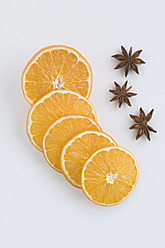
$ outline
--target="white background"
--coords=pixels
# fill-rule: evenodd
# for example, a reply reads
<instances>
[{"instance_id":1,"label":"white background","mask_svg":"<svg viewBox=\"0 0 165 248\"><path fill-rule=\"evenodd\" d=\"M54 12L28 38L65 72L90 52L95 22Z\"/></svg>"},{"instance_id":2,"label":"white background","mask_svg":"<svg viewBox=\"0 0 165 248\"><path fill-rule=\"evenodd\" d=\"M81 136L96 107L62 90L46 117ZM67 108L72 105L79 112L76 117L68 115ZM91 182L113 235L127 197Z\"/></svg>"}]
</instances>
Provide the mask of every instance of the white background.
<instances>
[{"instance_id":1,"label":"white background","mask_svg":"<svg viewBox=\"0 0 165 248\"><path fill-rule=\"evenodd\" d=\"M120 1L116 0L73 0L69 1L59 0L42 0L16 1L0 0L0 123L0 244L1 248L72 247L81 247L147 248L165 248L165 172L164 145L165 135L164 131L165 121L164 101L165 97L165 34L165 0L141 0L137 1L129 0ZM26 132L26 119L30 106L23 97L21 86L21 74L28 60L41 48L52 44L64 44L75 48L89 61L92 67L94 78L92 93L90 99L96 110L98 121L104 131L111 135L119 144L132 152L138 161L140 173L137 185L132 194L122 203L113 207L100 207L91 202L83 195L82 191L71 186L63 177L48 166L42 154L33 147L28 139ZM109 100L112 96L108 91L113 85L114 80L121 84L125 82L123 70L112 70L118 62L110 56L119 52L121 43L127 49L133 45L133 50L144 49L140 57L146 61L146 65L139 66L140 76L133 72L128 75L129 84L134 86L132 91L138 93L137 97L131 97L132 107L124 106L119 110L116 103L110 103ZM155 109L150 125L159 131L155 134L151 133L151 143L144 138L135 141L135 132L128 129L133 123L129 117L129 113L137 114L141 105L147 113L153 108Z\"/></svg>"}]
</instances>

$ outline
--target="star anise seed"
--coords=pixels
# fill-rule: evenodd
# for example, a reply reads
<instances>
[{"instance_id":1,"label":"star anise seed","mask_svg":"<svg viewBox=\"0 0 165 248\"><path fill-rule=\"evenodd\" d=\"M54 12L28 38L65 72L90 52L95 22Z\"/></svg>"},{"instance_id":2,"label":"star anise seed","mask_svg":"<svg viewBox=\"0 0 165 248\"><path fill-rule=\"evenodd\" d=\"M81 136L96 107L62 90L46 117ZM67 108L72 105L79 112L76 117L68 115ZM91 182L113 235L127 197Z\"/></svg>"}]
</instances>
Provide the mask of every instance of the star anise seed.
<instances>
[{"instance_id":1,"label":"star anise seed","mask_svg":"<svg viewBox=\"0 0 165 248\"><path fill-rule=\"evenodd\" d=\"M136 140L140 138L144 133L145 135L150 142L150 132L148 131L151 131L155 133L157 133L157 131L152 128L152 127L147 124L150 120L151 120L154 109L153 109L146 115L142 108L140 108L139 112L139 116L134 115L130 114L130 116L133 120L136 123L132 125L129 129L137 129L137 131Z\"/></svg>"},{"instance_id":2,"label":"star anise seed","mask_svg":"<svg viewBox=\"0 0 165 248\"><path fill-rule=\"evenodd\" d=\"M130 70L130 69L134 70L138 75L139 73L138 69L137 64L145 64L145 62L141 59L136 57L140 57L139 56L142 51L143 50L139 50L132 54L132 46L130 49L128 54L126 50L122 45L121 48L122 54L120 54L112 55L112 57L120 61L119 64L113 69L119 69L123 67L125 67L125 76L126 78L128 74Z\"/></svg>"},{"instance_id":3,"label":"star anise seed","mask_svg":"<svg viewBox=\"0 0 165 248\"><path fill-rule=\"evenodd\" d=\"M128 98L133 96L137 95L136 93L128 92L132 87L131 85L128 89L127 86L128 81L126 81L122 87L117 83L115 82L114 81L115 87L117 89L113 90L110 89L109 91L115 95L110 101L111 102L117 100L118 100L119 105L119 109L120 108L124 101L127 105L131 106L131 104Z\"/></svg>"}]
</instances>

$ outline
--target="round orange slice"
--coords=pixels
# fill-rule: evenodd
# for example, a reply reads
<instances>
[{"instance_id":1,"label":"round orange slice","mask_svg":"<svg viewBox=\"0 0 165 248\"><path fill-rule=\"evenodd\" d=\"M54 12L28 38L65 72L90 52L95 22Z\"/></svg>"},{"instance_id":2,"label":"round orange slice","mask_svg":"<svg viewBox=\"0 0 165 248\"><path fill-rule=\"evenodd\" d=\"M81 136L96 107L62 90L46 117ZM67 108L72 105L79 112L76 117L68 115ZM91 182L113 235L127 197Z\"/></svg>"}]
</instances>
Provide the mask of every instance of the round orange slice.
<instances>
[{"instance_id":1,"label":"round orange slice","mask_svg":"<svg viewBox=\"0 0 165 248\"><path fill-rule=\"evenodd\" d=\"M69 90L76 92L84 97L88 98L90 94L92 85L92 71L90 65L82 55L74 49L66 46L58 45L44 48L37 52L29 62L25 68L23 72L22 79L22 89L25 97L28 102L32 105L39 99L49 92L56 89Z\"/></svg>"},{"instance_id":2,"label":"round orange slice","mask_svg":"<svg viewBox=\"0 0 165 248\"><path fill-rule=\"evenodd\" d=\"M61 158L61 165L63 173L66 178L72 185L76 187L81 188L81 175L82 169L87 159L96 151L101 148L108 146L116 146L116 144L114 140L108 135L102 132L94 131L85 131L73 137L64 147L62 151Z\"/></svg>"},{"instance_id":3,"label":"round orange slice","mask_svg":"<svg viewBox=\"0 0 165 248\"><path fill-rule=\"evenodd\" d=\"M128 197L134 188L137 182L138 176L138 166L136 161L134 157L130 152L123 148L119 147L107 147L99 150L94 153L86 162L83 168L82 173L82 188L86 196L92 201L97 204L105 206L109 206L117 204L121 202Z\"/></svg>"},{"instance_id":4,"label":"round orange slice","mask_svg":"<svg viewBox=\"0 0 165 248\"><path fill-rule=\"evenodd\" d=\"M45 157L47 161L52 167L53 168L59 172L62 172L61 167L61 159L60 161L62 149L65 144L70 139L75 135L85 130L97 130L97 131L101 130L100 126L93 120L90 118L84 116L74 115L76 116L72 116L68 115L70 116L65 116L59 119L50 126L45 135L43 141L43 149Z\"/></svg>"},{"instance_id":5,"label":"round orange slice","mask_svg":"<svg viewBox=\"0 0 165 248\"><path fill-rule=\"evenodd\" d=\"M56 90L47 94L34 104L29 112L27 120L27 131L29 138L32 143L38 150L42 151L43 141L44 136L49 127L58 119L66 115L81 115L89 117L96 120L96 116L95 111L91 103L87 99L80 95L76 93L71 91L61 90Z\"/></svg>"}]
</instances>

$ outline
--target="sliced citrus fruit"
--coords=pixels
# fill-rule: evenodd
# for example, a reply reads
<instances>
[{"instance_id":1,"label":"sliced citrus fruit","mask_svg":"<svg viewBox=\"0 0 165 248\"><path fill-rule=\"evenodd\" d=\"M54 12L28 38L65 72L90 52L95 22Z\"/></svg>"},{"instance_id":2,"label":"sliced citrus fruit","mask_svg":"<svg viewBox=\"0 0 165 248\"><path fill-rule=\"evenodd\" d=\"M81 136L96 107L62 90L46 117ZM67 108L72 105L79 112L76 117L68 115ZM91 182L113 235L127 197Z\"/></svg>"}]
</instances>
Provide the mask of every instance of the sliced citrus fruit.
<instances>
[{"instance_id":1,"label":"sliced citrus fruit","mask_svg":"<svg viewBox=\"0 0 165 248\"><path fill-rule=\"evenodd\" d=\"M27 132L31 142L38 150L42 151L43 140L44 136L50 125L52 125L55 121L63 116L68 115L72 115L77 114L86 116L91 118L95 120L96 119L96 115L94 109L92 105L87 99L80 95L76 93L71 91L61 90L57 90L51 92L47 94L34 104L29 112L27 120Z\"/></svg>"},{"instance_id":2,"label":"sliced citrus fruit","mask_svg":"<svg viewBox=\"0 0 165 248\"><path fill-rule=\"evenodd\" d=\"M100 126L93 120L90 118L84 116L74 115L76 116L72 116L68 115L70 116L65 116L59 119L50 126L45 135L43 141L43 149L45 157L47 161L53 168L59 172L62 172L61 167L61 159L60 161L62 149L65 144L70 139L75 135L85 130L97 130L97 131L101 130Z\"/></svg>"},{"instance_id":3,"label":"sliced citrus fruit","mask_svg":"<svg viewBox=\"0 0 165 248\"><path fill-rule=\"evenodd\" d=\"M81 188L81 175L82 169L87 159L97 150L104 147L109 146L115 146L116 144L114 140L109 136L106 134L102 132L94 131L85 131L73 137L64 147L62 151L61 158L61 165L63 173L66 178L72 185L76 187Z\"/></svg>"},{"instance_id":4,"label":"sliced citrus fruit","mask_svg":"<svg viewBox=\"0 0 165 248\"><path fill-rule=\"evenodd\" d=\"M34 104L36 101L49 92L53 90L58 89L70 90L76 92L85 97L88 98L90 94L92 85L92 71L90 65L82 55L74 49L66 46L58 45L44 48L37 52L30 61L25 68L22 77L22 87L24 95L26 99L30 104Z\"/></svg>"},{"instance_id":5,"label":"sliced citrus fruit","mask_svg":"<svg viewBox=\"0 0 165 248\"><path fill-rule=\"evenodd\" d=\"M89 199L95 203L100 205L109 206L117 204L124 200L131 193L135 186L138 178L138 166L136 161L134 157L130 152L123 148L119 147L107 147L99 150L94 153L86 162L83 168L82 173L82 188L85 194Z\"/></svg>"}]
</instances>

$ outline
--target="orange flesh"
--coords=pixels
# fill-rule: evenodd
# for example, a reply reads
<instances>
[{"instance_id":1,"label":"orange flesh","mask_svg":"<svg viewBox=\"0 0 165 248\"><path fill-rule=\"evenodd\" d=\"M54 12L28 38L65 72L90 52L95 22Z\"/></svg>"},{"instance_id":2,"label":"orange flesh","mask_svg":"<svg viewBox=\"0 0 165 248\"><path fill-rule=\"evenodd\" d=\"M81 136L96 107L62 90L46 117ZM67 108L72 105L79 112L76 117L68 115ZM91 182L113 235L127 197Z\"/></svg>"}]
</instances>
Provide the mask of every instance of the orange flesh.
<instances>
[{"instance_id":1,"label":"orange flesh","mask_svg":"<svg viewBox=\"0 0 165 248\"><path fill-rule=\"evenodd\" d=\"M65 116L67 117L63 117L55 122L48 130L45 135L43 143L43 148L45 157L48 163L56 170L60 172L62 172L61 167L61 159L60 161L61 156L61 152L63 147L68 141L70 139L76 134L85 130L97 130L97 131L101 130L100 126L90 118L82 116Z\"/></svg>"},{"instance_id":2,"label":"orange flesh","mask_svg":"<svg viewBox=\"0 0 165 248\"><path fill-rule=\"evenodd\" d=\"M55 121L63 116L68 115L81 115L89 117L95 120L96 118L95 112L93 107L89 101L76 93L70 91L56 90L46 95L35 104L31 109L28 116L27 123L27 132L30 139L32 143L35 147L41 151L42 151L42 146L43 138L45 134L48 129Z\"/></svg>"},{"instance_id":3,"label":"orange flesh","mask_svg":"<svg viewBox=\"0 0 165 248\"><path fill-rule=\"evenodd\" d=\"M53 46L51 47L45 48L38 52L27 65L23 73L22 80L22 86L25 97L31 104L34 104L36 101L49 92L56 89L71 90L85 97L89 97L91 89L92 81L92 73L91 68L88 62L84 59L82 55L75 50L64 46Z\"/></svg>"},{"instance_id":4,"label":"orange flesh","mask_svg":"<svg viewBox=\"0 0 165 248\"><path fill-rule=\"evenodd\" d=\"M73 137L66 145L63 150L61 159L62 161L62 166L63 172L66 177L70 183L77 187L81 188L81 175L82 169L87 159L96 151L101 148L108 146L112 146L116 145L116 144L111 137L101 132L100 132L89 131L78 134L79 135Z\"/></svg>"},{"instance_id":5,"label":"orange flesh","mask_svg":"<svg viewBox=\"0 0 165 248\"><path fill-rule=\"evenodd\" d=\"M108 206L117 204L122 201L130 194L134 187L137 181L138 175L138 167L135 159L132 154L128 153L125 149L118 147L112 147L114 148L103 149L95 153L86 163L83 169L82 177L82 181L83 187L84 192L89 199L98 204Z\"/></svg>"}]
</instances>

